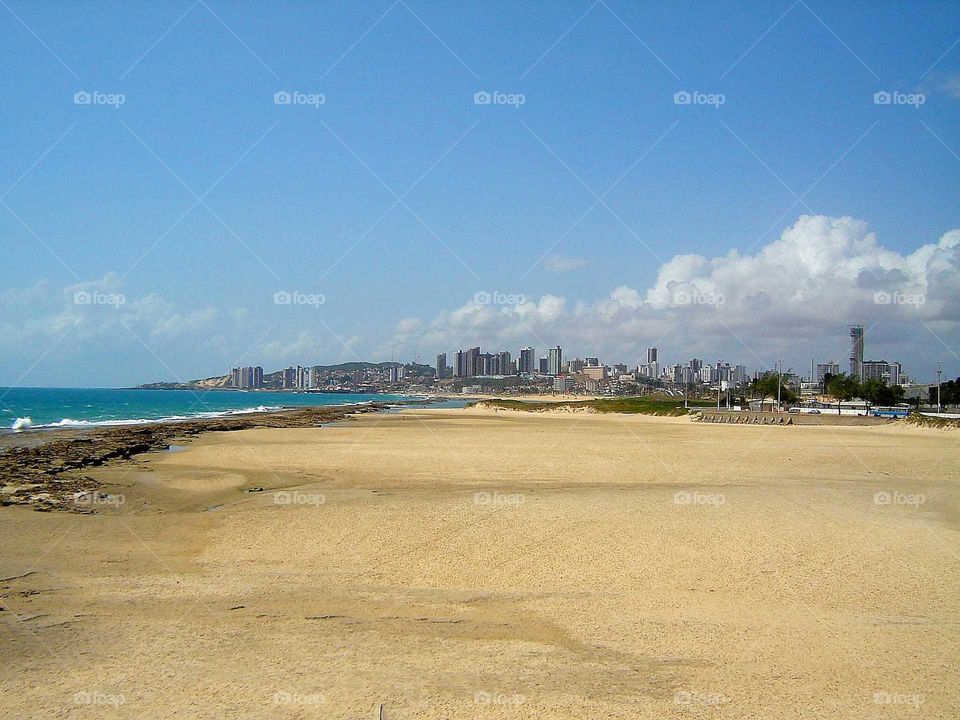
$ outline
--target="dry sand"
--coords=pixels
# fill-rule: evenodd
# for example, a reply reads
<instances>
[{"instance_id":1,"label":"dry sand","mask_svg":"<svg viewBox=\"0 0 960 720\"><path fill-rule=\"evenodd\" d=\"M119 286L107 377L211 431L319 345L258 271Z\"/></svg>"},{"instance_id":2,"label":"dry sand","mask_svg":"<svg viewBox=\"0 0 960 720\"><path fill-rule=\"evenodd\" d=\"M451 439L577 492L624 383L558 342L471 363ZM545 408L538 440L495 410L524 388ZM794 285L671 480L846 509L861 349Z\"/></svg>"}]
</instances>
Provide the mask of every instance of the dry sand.
<instances>
[{"instance_id":1,"label":"dry sand","mask_svg":"<svg viewBox=\"0 0 960 720\"><path fill-rule=\"evenodd\" d=\"M960 718L960 432L905 428L711 426L674 418L416 410L375 415L321 429L270 429L203 435L186 450L98 472L126 502L91 516L3 508L0 717L263 718L375 718L382 702L385 718Z\"/></svg>"}]
</instances>

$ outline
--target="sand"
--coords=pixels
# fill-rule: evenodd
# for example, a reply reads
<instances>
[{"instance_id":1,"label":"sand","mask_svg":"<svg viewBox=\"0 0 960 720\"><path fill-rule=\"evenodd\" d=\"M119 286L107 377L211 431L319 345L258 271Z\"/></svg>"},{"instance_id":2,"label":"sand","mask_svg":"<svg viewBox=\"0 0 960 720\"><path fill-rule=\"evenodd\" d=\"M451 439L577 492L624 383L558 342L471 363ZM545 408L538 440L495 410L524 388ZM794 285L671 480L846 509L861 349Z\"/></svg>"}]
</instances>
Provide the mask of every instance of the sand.
<instances>
[{"instance_id":1,"label":"sand","mask_svg":"<svg viewBox=\"0 0 960 720\"><path fill-rule=\"evenodd\" d=\"M202 435L186 451L142 456L147 462L102 469L97 474L123 502L91 516L3 508L0 717L376 718L382 702L386 718L960 718L960 432L903 427L769 427L696 424L685 418L507 413L477 410L414 410L373 415L319 429L260 429Z\"/></svg>"}]
</instances>

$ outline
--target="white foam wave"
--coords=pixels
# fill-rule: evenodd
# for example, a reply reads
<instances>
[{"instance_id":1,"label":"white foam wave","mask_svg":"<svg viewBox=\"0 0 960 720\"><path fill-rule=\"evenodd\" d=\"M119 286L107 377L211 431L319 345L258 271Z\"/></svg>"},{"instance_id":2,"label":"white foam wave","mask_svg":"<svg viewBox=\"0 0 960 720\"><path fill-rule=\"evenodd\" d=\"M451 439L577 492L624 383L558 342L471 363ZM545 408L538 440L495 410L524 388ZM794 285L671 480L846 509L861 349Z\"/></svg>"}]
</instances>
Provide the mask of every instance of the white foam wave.
<instances>
[{"instance_id":1,"label":"white foam wave","mask_svg":"<svg viewBox=\"0 0 960 720\"><path fill-rule=\"evenodd\" d=\"M81 420L66 418L49 423L35 426L27 425L27 427L44 428L85 427L122 426L172 422L199 419L206 419L256 413L272 412L284 409L284 406L267 406L261 405L255 407L218 411L202 412L189 415L175 415L156 418L143 418L92 420ZM29 418L25 419L29 422Z\"/></svg>"},{"instance_id":2,"label":"white foam wave","mask_svg":"<svg viewBox=\"0 0 960 720\"><path fill-rule=\"evenodd\" d=\"M29 417L20 417L15 420L10 429L16 432L32 428L32 419Z\"/></svg>"}]
</instances>

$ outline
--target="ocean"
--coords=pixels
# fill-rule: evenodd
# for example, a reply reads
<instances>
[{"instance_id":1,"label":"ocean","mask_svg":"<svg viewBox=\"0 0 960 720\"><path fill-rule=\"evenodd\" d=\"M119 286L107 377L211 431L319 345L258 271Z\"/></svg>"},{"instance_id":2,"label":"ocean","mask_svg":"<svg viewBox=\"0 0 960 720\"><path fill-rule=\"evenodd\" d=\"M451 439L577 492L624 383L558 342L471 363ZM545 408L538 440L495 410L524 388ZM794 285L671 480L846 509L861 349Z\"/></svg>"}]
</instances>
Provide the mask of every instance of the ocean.
<instances>
[{"instance_id":1,"label":"ocean","mask_svg":"<svg viewBox=\"0 0 960 720\"><path fill-rule=\"evenodd\" d=\"M149 422L223 416L234 414L271 411L287 407L322 406L407 400L416 398L400 395L355 393L351 394L216 390L207 391L82 388L37 388L14 387L0 389L0 430L13 431L40 428L138 424Z\"/></svg>"}]
</instances>

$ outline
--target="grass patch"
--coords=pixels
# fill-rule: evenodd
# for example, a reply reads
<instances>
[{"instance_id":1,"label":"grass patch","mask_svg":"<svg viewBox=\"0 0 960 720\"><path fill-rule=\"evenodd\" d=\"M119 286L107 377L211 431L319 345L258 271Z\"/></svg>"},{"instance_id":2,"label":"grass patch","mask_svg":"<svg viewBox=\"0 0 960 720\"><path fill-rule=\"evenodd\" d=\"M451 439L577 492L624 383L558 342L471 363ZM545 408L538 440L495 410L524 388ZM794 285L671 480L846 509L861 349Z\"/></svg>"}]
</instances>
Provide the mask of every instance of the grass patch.
<instances>
[{"instance_id":1,"label":"grass patch","mask_svg":"<svg viewBox=\"0 0 960 720\"><path fill-rule=\"evenodd\" d=\"M922 427L943 428L960 428L960 420L949 418L937 418L923 415L913 412L906 418L906 422Z\"/></svg>"},{"instance_id":2,"label":"grass patch","mask_svg":"<svg viewBox=\"0 0 960 720\"><path fill-rule=\"evenodd\" d=\"M466 407L480 406L484 407L533 412L539 412L560 409L568 409L573 410L587 408L599 413L642 414L664 416L682 416L689 412L683 406L683 398L657 397L639 397L607 398L592 400L552 402L546 401L501 399L480 401L471 403ZM700 400L688 400L689 409L714 406L712 402Z\"/></svg>"}]
</instances>

